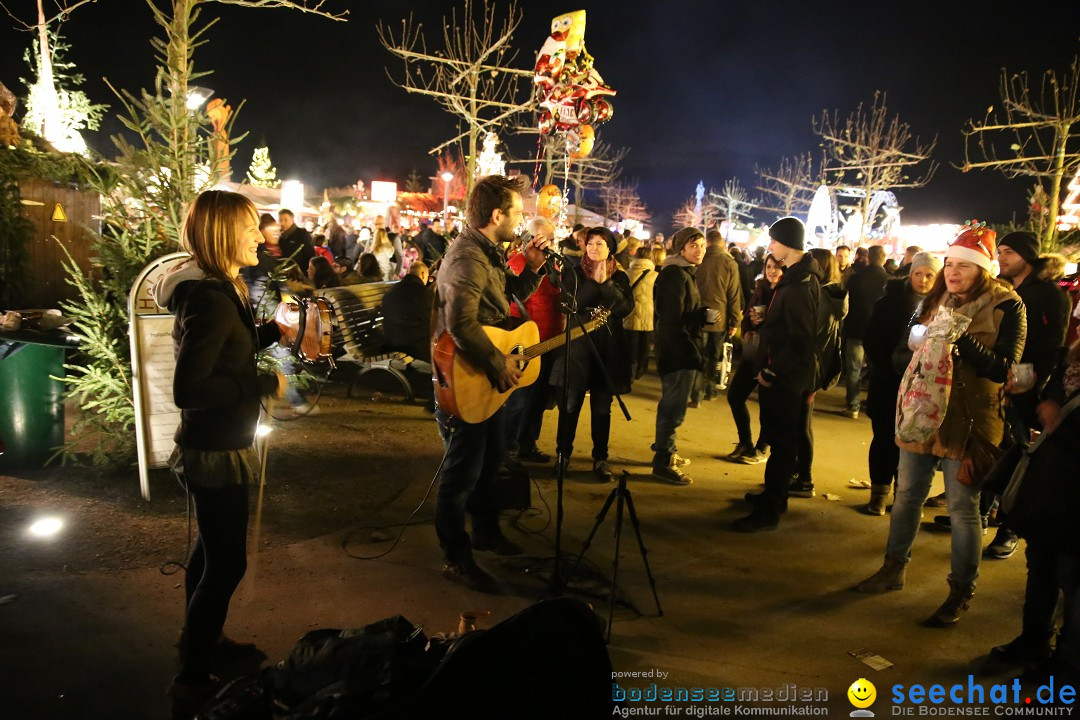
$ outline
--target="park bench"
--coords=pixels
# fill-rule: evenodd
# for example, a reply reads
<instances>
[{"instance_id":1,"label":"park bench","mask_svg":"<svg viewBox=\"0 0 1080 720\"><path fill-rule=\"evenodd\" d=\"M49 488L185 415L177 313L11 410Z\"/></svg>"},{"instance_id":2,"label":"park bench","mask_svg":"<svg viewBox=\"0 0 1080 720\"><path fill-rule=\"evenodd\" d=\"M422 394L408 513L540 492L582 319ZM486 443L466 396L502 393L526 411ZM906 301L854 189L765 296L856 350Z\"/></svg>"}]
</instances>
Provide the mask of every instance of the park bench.
<instances>
[{"instance_id":1,"label":"park bench","mask_svg":"<svg viewBox=\"0 0 1080 720\"><path fill-rule=\"evenodd\" d=\"M349 398L357 381L366 373L378 370L388 372L398 380L404 391L406 401L412 401L413 391L405 370L415 359L406 353L387 349L382 329L383 322L382 299L398 281L352 285L320 289L315 292L317 296L326 298L332 305L336 329L339 334L344 353L336 358L336 363L346 362L355 364L360 368L348 389Z\"/></svg>"}]
</instances>

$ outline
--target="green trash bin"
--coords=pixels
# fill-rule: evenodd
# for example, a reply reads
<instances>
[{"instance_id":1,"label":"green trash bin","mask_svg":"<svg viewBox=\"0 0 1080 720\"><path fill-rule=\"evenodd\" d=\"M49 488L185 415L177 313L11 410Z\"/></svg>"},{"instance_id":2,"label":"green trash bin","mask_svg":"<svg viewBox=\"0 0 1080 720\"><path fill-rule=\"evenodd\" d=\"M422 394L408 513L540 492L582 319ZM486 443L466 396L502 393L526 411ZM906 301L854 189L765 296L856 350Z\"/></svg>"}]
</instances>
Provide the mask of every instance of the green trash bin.
<instances>
[{"instance_id":1,"label":"green trash bin","mask_svg":"<svg viewBox=\"0 0 1080 720\"><path fill-rule=\"evenodd\" d=\"M64 441L64 383L56 379L64 376L64 346L15 342L8 344L0 344L0 439L5 447L0 459L0 470L42 466Z\"/></svg>"}]
</instances>

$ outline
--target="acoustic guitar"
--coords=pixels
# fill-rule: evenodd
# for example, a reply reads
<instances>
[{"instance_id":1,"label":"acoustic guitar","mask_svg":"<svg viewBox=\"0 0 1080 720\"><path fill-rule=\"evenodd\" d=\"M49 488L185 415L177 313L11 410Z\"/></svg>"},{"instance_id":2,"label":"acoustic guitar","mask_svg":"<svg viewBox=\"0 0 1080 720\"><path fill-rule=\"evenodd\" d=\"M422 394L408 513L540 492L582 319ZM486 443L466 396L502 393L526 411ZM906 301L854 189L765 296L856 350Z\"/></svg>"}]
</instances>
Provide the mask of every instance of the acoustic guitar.
<instances>
[{"instance_id":1,"label":"acoustic guitar","mask_svg":"<svg viewBox=\"0 0 1080 720\"><path fill-rule=\"evenodd\" d=\"M565 344L565 334L560 334L540 343L538 327L533 321L527 321L511 331L485 325L483 329L496 348L505 355L518 356L517 364L522 373L518 385L505 392L500 392L493 386L485 373L460 355L451 335L445 330L437 339L432 348L433 381L438 405L443 411L468 423L480 423L494 415L513 391L533 384L539 375L540 363L531 361ZM604 324L611 312L606 309L597 309L585 326L572 328L571 340Z\"/></svg>"}]
</instances>

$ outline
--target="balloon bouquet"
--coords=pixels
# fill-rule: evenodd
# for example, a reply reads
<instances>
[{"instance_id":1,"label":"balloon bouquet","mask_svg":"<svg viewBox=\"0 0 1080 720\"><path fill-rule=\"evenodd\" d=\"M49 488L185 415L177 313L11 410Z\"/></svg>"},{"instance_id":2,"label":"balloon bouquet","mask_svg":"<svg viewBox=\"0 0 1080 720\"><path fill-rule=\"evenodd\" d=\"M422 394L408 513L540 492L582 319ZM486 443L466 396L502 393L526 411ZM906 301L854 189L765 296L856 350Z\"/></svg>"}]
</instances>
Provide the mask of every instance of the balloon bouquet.
<instances>
[{"instance_id":1,"label":"balloon bouquet","mask_svg":"<svg viewBox=\"0 0 1080 720\"><path fill-rule=\"evenodd\" d=\"M559 218L558 227L564 226L569 187L569 169L571 160L586 158L592 150L595 138L594 126L610 120L614 112L609 98L617 94L595 70L593 57L586 51L584 44L586 11L580 10L557 16L552 20L551 33L539 51L534 72L535 97L541 110L538 125L541 138L562 132L567 148L563 191L553 184L546 185L538 192L537 214L550 219Z\"/></svg>"}]
</instances>

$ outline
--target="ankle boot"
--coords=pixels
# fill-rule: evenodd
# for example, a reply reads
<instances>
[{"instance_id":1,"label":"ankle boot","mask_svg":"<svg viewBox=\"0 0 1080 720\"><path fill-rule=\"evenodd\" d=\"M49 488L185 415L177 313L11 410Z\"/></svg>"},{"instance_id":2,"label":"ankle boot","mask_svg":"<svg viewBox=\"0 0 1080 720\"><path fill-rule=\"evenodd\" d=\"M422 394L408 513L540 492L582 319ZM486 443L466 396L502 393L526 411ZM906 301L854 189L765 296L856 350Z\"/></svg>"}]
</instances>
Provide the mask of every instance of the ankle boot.
<instances>
[{"instance_id":1,"label":"ankle boot","mask_svg":"<svg viewBox=\"0 0 1080 720\"><path fill-rule=\"evenodd\" d=\"M929 627L949 627L957 623L960 617L969 607L969 600L973 597L974 583L959 583L949 579L950 592L946 600L924 624Z\"/></svg>"},{"instance_id":2,"label":"ankle boot","mask_svg":"<svg viewBox=\"0 0 1080 720\"><path fill-rule=\"evenodd\" d=\"M880 594L892 590L901 590L904 586L906 563L898 561L886 556L882 567L877 573L856 585L854 589L859 592L870 594Z\"/></svg>"},{"instance_id":3,"label":"ankle boot","mask_svg":"<svg viewBox=\"0 0 1080 720\"><path fill-rule=\"evenodd\" d=\"M870 501L864 509L867 514L877 516L883 516L886 511L888 498L892 487L883 485L872 485Z\"/></svg>"}]
</instances>

